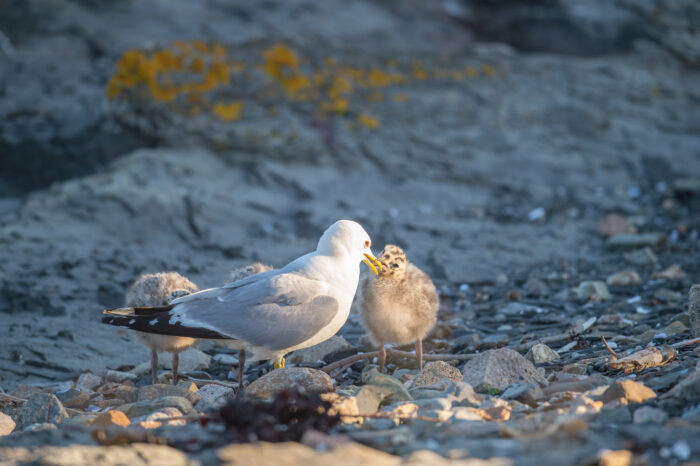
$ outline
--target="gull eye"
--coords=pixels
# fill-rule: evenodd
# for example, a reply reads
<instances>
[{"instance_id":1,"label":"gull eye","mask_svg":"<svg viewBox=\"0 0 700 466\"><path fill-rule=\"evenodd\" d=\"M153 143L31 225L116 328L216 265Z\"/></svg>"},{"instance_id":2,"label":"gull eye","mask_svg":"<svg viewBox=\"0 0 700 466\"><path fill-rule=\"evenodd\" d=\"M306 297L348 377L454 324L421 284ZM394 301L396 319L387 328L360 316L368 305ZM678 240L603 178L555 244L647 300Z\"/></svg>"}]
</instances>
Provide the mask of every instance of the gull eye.
<instances>
[{"instance_id":1,"label":"gull eye","mask_svg":"<svg viewBox=\"0 0 700 466\"><path fill-rule=\"evenodd\" d=\"M369 242L371 241L367 240L364 243L364 247L367 248L369 248L371 243Z\"/></svg>"}]
</instances>

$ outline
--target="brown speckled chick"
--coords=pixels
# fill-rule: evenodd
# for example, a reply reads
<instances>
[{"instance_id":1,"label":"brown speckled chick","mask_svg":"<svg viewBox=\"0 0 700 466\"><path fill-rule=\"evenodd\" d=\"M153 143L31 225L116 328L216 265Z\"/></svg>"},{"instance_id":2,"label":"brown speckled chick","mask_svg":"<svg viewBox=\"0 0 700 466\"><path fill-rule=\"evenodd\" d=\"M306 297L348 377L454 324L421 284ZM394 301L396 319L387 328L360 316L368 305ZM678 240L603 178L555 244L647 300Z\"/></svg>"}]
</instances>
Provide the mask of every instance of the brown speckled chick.
<instances>
[{"instance_id":1,"label":"brown speckled chick","mask_svg":"<svg viewBox=\"0 0 700 466\"><path fill-rule=\"evenodd\" d=\"M435 286L427 275L413 264L409 263L403 250L396 245L386 245L379 258L386 267L377 277L366 275L361 282L360 306L363 323L374 343L378 345L380 350L380 370L383 371L386 357L385 344L389 343L399 345L415 342L416 354L421 371L422 369L422 340L435 324L439 303Z\"/></svg>"},{"instance_id":2,"label":"brown speckled chick","mask_svg":"<svg viewBox=\"0 0 700 466\"><path fill-rule=\"evenodd\" d=\"M183 276L175 272L161 272L153 274L143 274L131 285L126 294L125 303L126 307L142 307L163 306L175 299L199 291L199 287ZM177 384L177 371L179 359L179 353L191 346L197 341L193 338L155 334L136 331L136 335L143 344L151 350L152 381L155 385L157 379L158 351L172 352L172 360L173 384Z\"/></svg>"}]
</instances>

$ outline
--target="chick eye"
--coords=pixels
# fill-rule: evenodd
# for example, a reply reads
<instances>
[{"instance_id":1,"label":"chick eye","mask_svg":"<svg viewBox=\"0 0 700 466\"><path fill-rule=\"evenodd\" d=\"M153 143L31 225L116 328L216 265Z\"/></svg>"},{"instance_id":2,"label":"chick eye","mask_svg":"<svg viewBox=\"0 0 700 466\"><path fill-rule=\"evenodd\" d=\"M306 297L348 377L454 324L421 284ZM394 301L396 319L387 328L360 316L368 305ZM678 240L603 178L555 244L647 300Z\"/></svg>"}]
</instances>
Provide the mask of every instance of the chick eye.
<instances>
[{"instance_id":1,"label":"chick eye","mask_svg":"<svg viewBox=\"0 0 700 466\"><path fill-rule=\"evenodd\" d=\"M364 243L364 247L367 248L371 247L370 246L370 241L365 241Z\"/></svg>"},{"instance_id":2,"label":"chick eye","mask_svg":"<svg viewBox=\"0 0 700 466\"><path fill-rule=\"evenodd\" d=\"M399 265L396 263L392 263L391 266L391 268L398 268Z\"/></svg>"}]
</instances>

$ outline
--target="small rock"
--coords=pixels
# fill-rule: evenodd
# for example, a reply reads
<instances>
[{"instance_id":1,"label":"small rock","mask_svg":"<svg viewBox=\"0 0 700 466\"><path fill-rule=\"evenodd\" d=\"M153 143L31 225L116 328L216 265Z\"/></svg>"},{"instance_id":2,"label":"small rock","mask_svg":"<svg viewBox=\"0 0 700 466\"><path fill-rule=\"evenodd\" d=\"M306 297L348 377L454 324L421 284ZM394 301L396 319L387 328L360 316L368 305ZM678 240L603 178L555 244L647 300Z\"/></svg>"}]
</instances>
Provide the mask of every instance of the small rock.
<instances>
[{"instance_id":1,"label":"small rock","mask_svg":"<svg viewBox=\"0 0 700 466\"><path fill-rule=\"evenodd\" d=\"M152 429L160 427L164 421L166 425L175 426L179 426L186 425L186 421L183 419L178 419L168 420L172 418L181 417L182 413L177 408L171 407L166 407L147 416L143 421L139 422L139 425L148 429Z\"/></svg>"},{"instance_id":2,"label":"small rock","mask_svg":"<svg viewBox=\"0 0 700 466\"><path fill-rule=\"evenodd\" d=\"M515 383L507 386L501 395L501 398L507 400L515 400L533 407L537 407L539 402L545 399L545 395L541 388L537 385L532 383Z\"/></svg>"},{"instance_id":3,"label":"small rock","mask_svg":"<svg viewBox=\"0 0 700 466\"><path fill-rule=\"evenodd\" d=\"M689 459L691 455L691 451L690 447L686 441L682 440L678 440L680 441L675 442L671 448L671 452L674 456L680 460L685 461Z\"/></svg>"},{"instance_id":4,"label":"small rock","mask_svg":"<svg viewBox=\"0 0 700 466\"><path fill-rule=\"evenodd\" d=\"M211 357L205 353L195 348L192 347L180 353L179 360L178 370L183 373L193 371L206 370L209 368L211 361ZM172 370L172 359L168 353L163 353L162 357L159 353L159 360L163 360L165 369Z\"/></svg>"},{"instance_id":5,"label":"small rock","mask_svg":"<svg viewBox=\"0 0 700 466\"><path fill-rule=\"evenodd\" d=\"M605 283L598 281L585 281L580 283L577 289L577 295L578 299L589 300L608 300L613 299Z\"/></svg>"},{"instance_id":6,"label":"small rock","mask_svg":"<svg viewBox=\"0 0 700 466\"><path fill-rule=\"evenodd\" d=\"M661 424L665 423L668 419L668 414L664 410L656 408L649 406L643 406L634 411L633 418L633 422L636 424L642 424L646 423Z\"/></svg>"},{"instance_id":7,"label":"small rock","mask_svg":"<svg viewBox=\"0 0 700 466\"><path fill-rule=\"evenodd\" d=\"M624 270L609 276L606 281L606 284L610 286L639 286L642 282L639 276L636 271L630 270Z\"/></svg>"},{"instance_id":8,"label":"small rock","mask_svg":"<svg viewBox=\"0 0 700 466\"><path fill-rule=\"evenodd\" d=\"M222 406L226 403L228 395L234 393L234 389L225 386L214 384L208 384L200 388L197 393L201 400L197 403L196 408L199 412L213 406Z\"/></svg>"},{"instance_id":9,"label":"small rock","mask_svg":"<svg viewBox=\"0 0 700 466\"><path fill-rule=\"evenodd\" d=\"M377 387L389 395L384 399L389 402L412 401L413 399L404 386L399 380L386 374L380 374L375 368L363 375L366 385Z\"/></svg>"},{"instance_id":10,"label":"small rock","mask_svg":"<svg viewBox=\"0 0 700 466\"><path fill-rule=\"evenodd\" d=\"M126 385L121 385L115 389L113 393L115 398L124 400L127 403L132 403L138 401L138 393L139 389L137 387Z\"/></svg>"},{"instance_id":11,"label":"small rock","mask_svg":"<svg viewBox=\"0 0 700 466\"><path fill-rule=\"evenodd\" d=\"M259 378L250 384L246 389L246 394L252 397L262 399L270 399L278 392L295 388L302 389L308 393L325 393L334 391L333 382L329 375L322 371L309 368L293 367L295 368L284 368L275 370Z\"/></svg>"},{"instance_id":12,"label":"small rock","mask_svg":"<svg viewBox=\"0 0 700 466\"><path fill-rule=\"evenodd\" d=\"M94 389L104 383L102 377L96 375L89 372L85 372L80 375L75 385L75 389L79 390L85 393L91 393L95 391Z\"/></svg>"},{"instance_id":13,"label":"small rock","mask_svg":"<svg viewBox=\"0 0 700 466\"><path fill-rule=\"evenodd\" d=\"M454 381L462 381L462 374L459 369L443 361L434 361L426 364L423 370L414 380L412 386L415 387L419 387L432 384L444 378Z\"/></svg>"},{"instance_id":14,"label":"small rock","mask_svg":"<svg viewBox=\"0 0 700 466\"><path fill-rule=\"evenodd\" d=\"M10 434L15 428L16 424L12 418L4 413L0 412L0 437Z\"/></svg>"},{"instance_id":15,"label":"small rock","mask_svg":"<svg viewBox=\"0 0 700 466\"><path fill-rule=\"evenodd\" d=\"M239 363L239 359L235 356L231 354L223 353L215 354L212 359L215 363L226 366L237 366Z\"/></svg>"},{"instance_id":16,"label":"small rock","mask_svg":"<svg viewBox=\"0 0 700 466\"><path fill-rule=\"evenodd\" d=\"M342 336L336 335L322 342L317 345L295 351L286 358L291 364L311 364L320 361L327 361L335 355L341 352L355 349Z\"/></svg>"},{"instance_id":17,"label":"small rock","mask_svg":"<svg viewBox=\"0 0 700 466\"><path fill-rule=\"evenodd\" d=\"M651 278L673 281L677 281L684 280L687 276L685 272L681 268L679 265L673 265L662 271L653 273Z\"/></svg>"},{"instance_id":18,"label":"small rock","mask_svg":"<svg viewBox=\"0 0 700 466\"><path fill-rule=\"evenodd\" d=\"M106 380L118 383L122 383L128 381L136 381L140 378L138 376L130 372L125 372L112 370L108 370L105 376Z\"/></svg>"},{"instance_id":19,"label":"small rock","mask_svg":"<svg viewBox=\"0 0 700 466\"><path fill-rule=\"evenodd\" d=\"M526 353L525 357L531 361L535 363L544 363L559 359L559 356L557 352L553 350L545 344L537 344L530 348L530 350Z\"/></svg>"},{"instance_id":20,"label":"small rock","mask_svg":"<svg viewBox=\"0 0 700 466\"><path fill-rule=\"evenodd\" d=\"M518 315L533 314L538 312L538 307L531 305L518 302L510 302L505 306L497 311L501 314L507 315Z\"/></svg>"},{"instance_id":21,"label":"small rock","mask_svg":"<svg viewBox=\"0 0 700 466\"><path fill-rule=\"evenodd\" d=\"M353 396L347 397L334 392L326 393L320 395L322 399L332 405L329 411L329 415L351 416L360 414L356 397ZM343 419L343 422L351 422L356 419ZM376 407L375 410L370 412L376 412ZM377 407L380 405L377 402Z\"/></svg>"},{"instance_id":22,"label":"small rock","mask_svg":"<svg viewBox=\"0 0 700 466\"><path fill-rule=\"evenodd\" d=\"M676 303L682 300L682 296L680 293L670 290L666 288L660 288L654 292L654 298L659 301L671 303Z\"/></svg>"},{"instance_id":23,"label":"small rock","mask_svg":"<svg viewBox=\"0 0 700 466\"><path fill-rule=\"evenodd\" d=\"M635 249L645 247L652 247L654 248L664 246L668 241L666 236L662 233L645 233L641 234L617 234L609 237L606 243L607 247L611 249Z\"/></svg>"},{"instance_id":24,"label":"small rock","mask_svg":"<svg viewBox=\"0 0 700 466\"><path fill-rule=\"evenodd\" d=\"M27 400L31 398L34 395L40 393L44 393L44 391L37 387L30 385L25 384L21 384L11 391L10 394L15 397L20 398Z\"/></svg>"},{"instance_id":25,"label":"small rock","mask_svg":"<svg viewBox=\"0 0 700 466\"><path fill-rule=\"evenodd\" d=\"M627 450L610 450L604 449L598 455L598 466L628 466L634 464L634 456L632 452Z\"/></svg>"},{"instance_id":26,"label":"small rock","mask_svg":"<svg viewBox=\"0 0 700 466\"><path fill-rule=\"evenodd\" d=\"M602 236L607 237L619 234L632 233L636 233L636 229L634 225L630 224L626 217L616 214L608 214L601 223L599 227L599 231Z\"/></svg>"},{"instance_id":27,"label":"small rock","mask_svg":"<svg viewBox=\"0 0 700 466\"><path fill-rule=\"evenodd\" d=\"M201 394L194 392L182 387L165 384L153 384L141 387L138 391L137 401L151 400L154 399L169 396L182 397L187 399L193 405L200 401L202 398Z\"/></svg>"},{"instance_id":28,"label":"small rock","mask_svg":"<svg viewBox=\"0 0 700 466\"><path fill-rule=\"evenodd\" d=\"M124 427L129 426L131 422L127 416L123 412L116 410L110 410L100 414L91 421L89 425L101 427L118 426Z\"/></svg>"},{"instance_id":29,"label":"small rock","mask_svg":"<svg viewBox=\"0 0 700 466\"><path fill-rule=\"evenodd\" d=\"M683 413L682 417L685 421L686 420L695 424L700 424L700 405L698 405L694 407Z\"/></svg>"},{"instance_id":30,"label":"small rock","mask_svg":"<svg viewBox=\"0 0 700 466\"><path fill-rule=\"evenodd\" d=\"M22 432L26 433L29 432L38 432L50 430L57 430L57 425L47 422L41 422L39 423L34 423L27 426L22 429Z\"/></svg>"},{"instance_id":31,"label":"small rock","mask_svg":"<svg viewBox=\"0 0 700 466\"><path fill-rule=\"evenodd\" d=\"M518 353L510 349L502 348L502 349L486 351L466 363L462 371L464 381L470 384L478 392L487 392L493 387L502 390L511 383L524 382L545 383L543 373L533 366L533 364Z\"/></svg>"},{"instance_id":32,"label":"small rock","mask_svg":"<svg viewBox=\"0 0 700 466\"><path fill-rule=\"evenodd\" d=\"M597 416L596 421L601 424L628 424L632 422L632 414L629 407L625 405L618 406L611 408L607 408L604 406Z\"/></svg>"},{"instance_id":33,"label":"small rock","mask_svg":"<svg viewBox=\"0 0 700 466\"><path fill-rule=\"evenodd\" d=\"M651 399L656 398L654 391L644 385L644 384L630 380L625 380L620 382L616 382L612 385L598 398L605 403L612 402L618 400L624 404L635 403L639 403Z\"/></svg>"},{"instance_id":34,"label":"small rock","mask_svg":"<svg viewBox=\"0 0 700 466\"><path fill-rule=\"evenodd\" d=\"M545 296L549 294L549 288L542 279L536 278L530 278L524 283L523 288L529 296Z\"/></svg>"},{"instance_id":35,"label":"small rock","mask_svg":"<svg viewBox=\"0 0 700 466\"><path fill-rule=\"evenodd\" d=\"M176 408L186 415L195 413L196 412L189 401L185 397L168 396L151 400L140 401L133 403L125 404L117 408L117 409L125 414L131 419L149 414L167 407L172 407Z\"/></svg>"},{"instance_id":36,"label":"small rock","mask_svg":"<svg viewBox=\"0 0 700 466\"><path fill-rule=\"evenodd\" d=\"M658 264L658 258L654 253L649 247L645 247L645 248L633 250L624 254L625 261L631 264L638 266L654 265L654 266Z\"/></svg>"},{"instance_id":37,"label":"small rock","mask_svg":"<svg viewBox=\"0 0 700 466\"><path fill-rule=\"evenodd\" d=\"M56 393L56 396L63 405L64 407L69 408L81 410L85 410L89 404L90 398L88 394L75 389L71 389L64 392L60 392Z\"/></svg>"},{"instance_id":38,"label":"small rock","mask_svg":"<svg viewBox=\"0 0 700 466\"><path fill-rule=\"evenodd\" d=\"M700 370L695 370L683 380L677 384L668 392L664 396L664 398L674 398L681 401L685 404L696 403L700 402Z\"/></svg>"},{"instance_id":39,"label":"small rock","mask_svg":"<svg viewBox=\"0 0 700 466\"><path fill-rule=\"evenodd\" d=\"M46 393L40 393L32 396L22 407L19 412L18 416L17 429L23 429L31 424L40 423L50 423L57 424L68 418L68 414L59 400L55 395Z\"/></svg>"}]
</instances>

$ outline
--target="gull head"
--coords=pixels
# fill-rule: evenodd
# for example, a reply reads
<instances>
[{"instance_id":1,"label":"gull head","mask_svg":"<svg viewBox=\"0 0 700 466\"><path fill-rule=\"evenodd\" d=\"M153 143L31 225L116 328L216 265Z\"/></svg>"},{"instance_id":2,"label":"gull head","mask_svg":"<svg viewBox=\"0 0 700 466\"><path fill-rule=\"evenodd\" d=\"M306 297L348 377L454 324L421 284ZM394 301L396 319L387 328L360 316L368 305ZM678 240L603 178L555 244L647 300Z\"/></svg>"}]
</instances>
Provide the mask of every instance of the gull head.
<instances>
[{"instance_id":1,"label":"gull head","mask_svg":"<svg viewBox=\"0 0 700 466\"><path fill-rule=\"evenodd\" d=\"M408 262L404 251L400 247L391 244L387 244L381 253L379 259L384 266L380 276L387 277L400 277L405 273Z\"/></svg>"},{"instance_id":2,"label":"gull head","mask_svg":"<svg viewBox=\"0 0 700 466\"><path fill-rule=\"evenodd\" d=\"M382 270L382 264L373 254L371 250L371 240L369 236L362 226L356 222L348 220L339 220L326 229L319 241L316 252L321 254L345 257L347 257L358 262L364 262L375 274L379 273L377 269Z\"/></svg>"}]
</instances>

